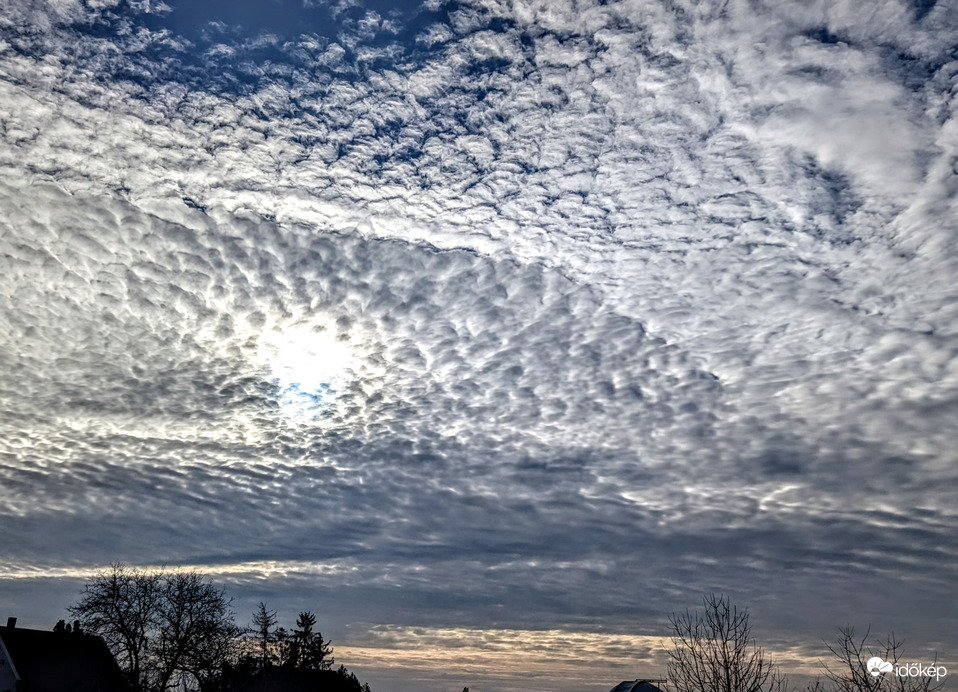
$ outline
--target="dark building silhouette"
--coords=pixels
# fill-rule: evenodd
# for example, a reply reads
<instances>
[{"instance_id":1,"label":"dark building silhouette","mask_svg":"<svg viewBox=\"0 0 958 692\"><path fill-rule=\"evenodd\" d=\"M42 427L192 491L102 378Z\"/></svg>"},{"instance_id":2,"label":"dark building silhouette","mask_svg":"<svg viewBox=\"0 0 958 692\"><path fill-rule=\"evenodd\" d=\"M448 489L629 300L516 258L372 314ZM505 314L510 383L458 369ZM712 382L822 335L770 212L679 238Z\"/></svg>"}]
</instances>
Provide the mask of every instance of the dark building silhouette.
<instances>
[{"instance_id":1,"label":"dark building silhouette","mask_svg":"<svg viewBox=\"0 0 958 692\"><path fill-rule=\"evenodd\" d=\"M609 692L663 692L660 688L652 683L664 683L664 680L641 680L622 681Z\"/></svg>"},{"instance_id":2,"label":"dark building silhouette","mask_svg":"<svg viewBox=\"0 0 958 692\"><path fill-rule=\"evenodd\" d=\"M108 647L101 637L61 629L57 631L43 631L16 627L16 618L9 618L5 627L0 627L0 692L129 692L130 688Z\"/></svg>"},{"instance_id":3,"label":"dark building silhouette","mask_svg":"<svg viewBox=\"0 0 958 692\"><path fill-rule=\"evenodd\" d=\"M297 668L281 668L277 667L261 671L246 679L234 684L229 687L230 692L356 692L359 684L334 670L312 670Z\"/></svg>"}]
</instances>

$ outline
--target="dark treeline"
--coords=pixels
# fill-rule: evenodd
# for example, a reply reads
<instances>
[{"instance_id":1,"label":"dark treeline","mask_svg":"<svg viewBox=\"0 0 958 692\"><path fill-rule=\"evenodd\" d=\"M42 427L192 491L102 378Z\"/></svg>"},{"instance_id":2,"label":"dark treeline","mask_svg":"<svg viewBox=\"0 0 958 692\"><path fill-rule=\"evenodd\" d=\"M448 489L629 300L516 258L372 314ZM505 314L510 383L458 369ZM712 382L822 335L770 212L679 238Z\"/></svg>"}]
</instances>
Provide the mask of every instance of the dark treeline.
<instances>
[{"instance_id":1,"label":"dark treeline","mask_svg":"<svg viewBox=\"0 0 958 692\"><path fill-rule=\"evenodd\" d=\"M333 647L316 628L316 617L311 611L300 612L292 628L281 627L275 610L260 602L249 626L239 627L224 590L194 571L143 571L117 563L87 584L78 602L68 609L74 621L56 623L55 631L85 632L101 636L115 657L133 692L258 692L264 690L291 692L371 692L342 665L334 669ZM671 615L672 633L666 688L671 692L933 692L943 686L944 666L911 664L902 667L902 642L890 636L880 641L857 635L851 625L840 629L836 642L827 645L833 657L816 682L801 689L792 688L771 656L754 642L748 609L732 605L725 596L706 596L702 610Z\"/></svg>"},{"instance_id":2,"label":"dark treeline","mask_svg":"<svg viewBox=\"0 0 958 692\"><path fill-rule=\"evenodd\" d=\"M239 692L275 688L337 692L369 692L369 687L341 665L334 670L333 647L316 628L316 616L309 611L301 612L290 630L279 625L275 612L262 603L253 615L251 627L239 627L225 591L194 571L143 571L117 563L87 584L79 601L68 609L74 620L72 628L101 636L109 647L134 692ZM54 628L63 631L71 626L62 621Z\"/></svg>"}]
</instances>

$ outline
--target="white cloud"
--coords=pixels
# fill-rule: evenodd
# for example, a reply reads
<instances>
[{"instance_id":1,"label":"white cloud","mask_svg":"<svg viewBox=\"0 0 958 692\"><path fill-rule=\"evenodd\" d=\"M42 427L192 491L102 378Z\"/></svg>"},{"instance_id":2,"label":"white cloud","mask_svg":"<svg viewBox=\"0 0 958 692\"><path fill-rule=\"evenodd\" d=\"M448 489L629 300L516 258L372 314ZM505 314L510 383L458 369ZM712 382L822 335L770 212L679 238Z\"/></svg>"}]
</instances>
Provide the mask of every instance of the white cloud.
<instances>
[{"instance_id":1,"label":"white cloud","mask_svg":"<svg viewBox=\"0 0 958 692\"><path fill-rule=\"evenodd\" d=\"M956 570L952 515L955 401L954 105L945 55L955 24L912 21L900 3L876 4L872 23L855 23L850 4L730 6L721 17L700 6L623 3L594 5L465 3L406 46L360 35L222 42L196 53L174 35L141 31L96 40L49 19L37 36L11 32L0 58L1 258L9 291L0 307L2 520L19 539L4 549L8 564L37 565L49 551L32 537L53 534L62 566L82 563L77 544L97 559L212 563L354 560L354 603L380 609L397 582L409 591L409 612L431 608L431 584L480 618L523 599L540 607L524 626L549 626L564 615L591 622L620 616L622 602L661 622L681 582L689 591L734 588L759 565L754 597L795 610L774 580L800 575L817 617L829 618L835 603L890 589L881 569L945 594ZM318 419L289 417L263 340L320 326L349 345L351 376ZM853 593L833 580L851 550L862 584ZM7 25L22 26L28 11L1 6ZM902 556L893 554L895 535L918 536ZM584 590L593 599L568 607L569 595Z\"/></svg>"}]
</instances>

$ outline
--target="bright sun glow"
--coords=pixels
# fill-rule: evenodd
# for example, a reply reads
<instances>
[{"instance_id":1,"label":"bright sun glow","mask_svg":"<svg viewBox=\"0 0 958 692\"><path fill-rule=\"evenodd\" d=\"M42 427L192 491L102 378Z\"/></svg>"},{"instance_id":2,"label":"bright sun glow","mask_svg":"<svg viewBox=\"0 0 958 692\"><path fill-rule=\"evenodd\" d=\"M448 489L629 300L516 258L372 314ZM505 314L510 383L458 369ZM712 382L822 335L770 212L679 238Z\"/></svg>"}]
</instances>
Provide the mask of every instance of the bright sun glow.
<instances>
[{"instance_id":1,"label":"bright sun glow","mask_svg":"<svg viewBox=\"0 0 958 692\"><path fill-rule=\"evenodd\" d=\"M302 413L323 409L337 398L351 379L354 360L348 344L336 338L334 333L309 329L300 329L293 332L272 335L267 341L266 355L273 377L277 380L281 390L283 407Z\"/></svg>"}]
</instances>

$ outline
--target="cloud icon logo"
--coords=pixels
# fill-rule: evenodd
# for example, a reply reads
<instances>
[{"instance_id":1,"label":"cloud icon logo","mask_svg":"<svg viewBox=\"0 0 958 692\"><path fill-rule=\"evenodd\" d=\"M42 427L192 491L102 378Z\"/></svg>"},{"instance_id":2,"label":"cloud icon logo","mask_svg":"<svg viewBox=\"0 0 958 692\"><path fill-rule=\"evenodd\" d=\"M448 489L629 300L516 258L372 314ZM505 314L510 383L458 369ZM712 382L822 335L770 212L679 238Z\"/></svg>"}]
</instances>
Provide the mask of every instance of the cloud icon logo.
<instances>
[{"instance_id":1,"label":"cloud icon logo","mask_svg":"<svg viewBox=\"0 0 958 692\"><path fill-rule=\"evenodd\" d=\"M876 677L883 673L891 672L893 668L893 663L885 661L879 657L872 657L867 662L866 667L871 676Z\"/></svg>"}]
</instances>

